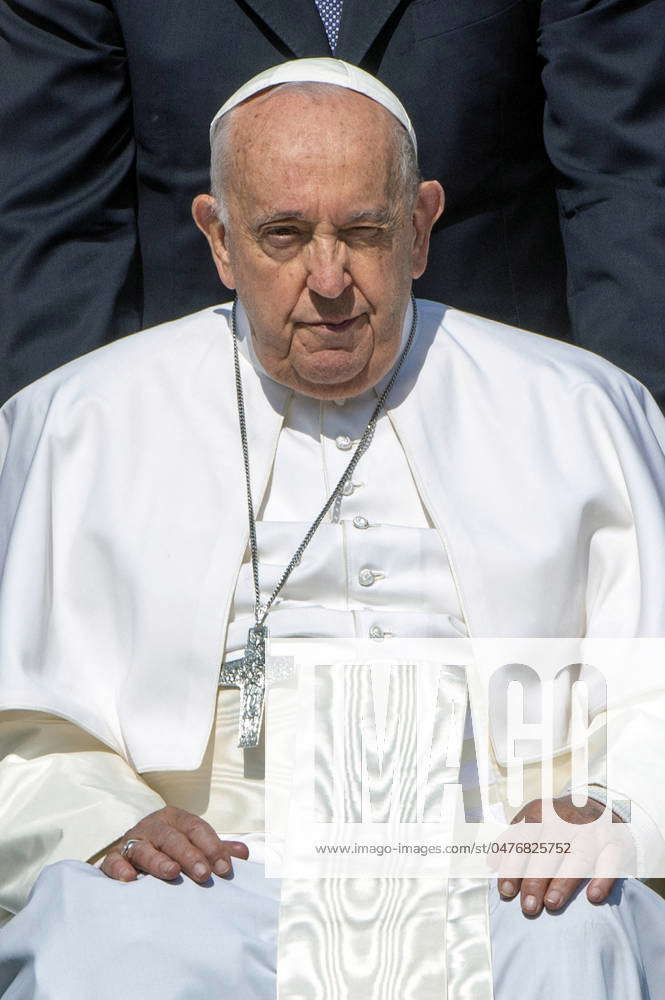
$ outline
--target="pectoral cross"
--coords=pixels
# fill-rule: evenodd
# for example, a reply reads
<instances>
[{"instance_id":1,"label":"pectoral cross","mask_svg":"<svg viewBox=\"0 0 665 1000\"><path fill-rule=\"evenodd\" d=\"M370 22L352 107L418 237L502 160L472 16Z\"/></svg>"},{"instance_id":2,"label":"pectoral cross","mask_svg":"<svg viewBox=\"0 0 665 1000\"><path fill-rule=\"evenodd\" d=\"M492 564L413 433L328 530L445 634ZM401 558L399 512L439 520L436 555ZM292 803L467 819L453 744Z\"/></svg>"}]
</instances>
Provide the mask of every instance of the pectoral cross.
<instances>
[{"instance_id":1,"label":"pectoral cross","mask_svg":"<svg viewBox=\"0 0 665 1000\"><path fill-rule=\"evenodd\" d=\"M240 688L239 748L245 749L258 746L264 707L265 687L265 645L268 631L266 626L256 625L248 630L248 639L243 656L223 664L220 671L219 686Z\"/></svg>"}]
</instances>

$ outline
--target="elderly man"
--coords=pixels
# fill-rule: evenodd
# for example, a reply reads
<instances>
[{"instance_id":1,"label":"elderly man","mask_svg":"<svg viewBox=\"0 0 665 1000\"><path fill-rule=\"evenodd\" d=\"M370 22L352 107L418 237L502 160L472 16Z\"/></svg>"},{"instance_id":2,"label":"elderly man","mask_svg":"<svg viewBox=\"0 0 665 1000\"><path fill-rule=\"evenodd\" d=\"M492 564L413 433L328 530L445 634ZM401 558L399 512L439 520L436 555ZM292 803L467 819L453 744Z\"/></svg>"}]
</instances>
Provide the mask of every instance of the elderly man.
<instances>
[{"instance_id":1,"label":"elderly man","mask_svg":"<svg viewBox=\"0 0 665 1000\"><path fill-rule=\"evenodd\" d=\"M410 301L410 284L426 267L429 234L444 205L439 183L419 180L411 122L395 97L366 73L332 60L301 60L261 74L226 103L212 125L213 193L194 200L194 218L208 239L220 277L238 300L125 339L60 369L13 398L2 411L5 455L1 483L0 701L0 904L14 916L0 933L0 990L9 998L240 997L279 997L492 998L648 997L665 972L655 937L665 926L665 904L638 881L530 879L499 892L482 880L383 879L269 880L262 873L263 787L255 749L237 750L239 692L219 683L219 664L244 648L260 670L264 626L275 636L494 636L660 636L665 626L665 424L645 389L592 354L431 303ZM628 758L622 780L638 808L659 797L656 776ZM560 805L571 822L584 822L602 811L603 788L583 811L563 795ZM243 706L241 725L257 722Z\"/></svg>"}]
</instances>

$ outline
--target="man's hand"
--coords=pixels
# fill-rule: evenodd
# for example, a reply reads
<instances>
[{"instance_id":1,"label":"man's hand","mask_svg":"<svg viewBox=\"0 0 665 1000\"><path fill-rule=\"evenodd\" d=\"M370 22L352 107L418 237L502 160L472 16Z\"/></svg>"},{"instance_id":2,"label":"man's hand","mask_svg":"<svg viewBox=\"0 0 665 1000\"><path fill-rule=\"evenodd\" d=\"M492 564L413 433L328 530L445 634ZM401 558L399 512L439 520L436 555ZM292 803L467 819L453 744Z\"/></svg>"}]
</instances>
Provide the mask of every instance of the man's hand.
<instances>
[{"instance_id":1,"label":"man's hand","mask_svg":"<svg viewBox=\"0 0 665 1000\"><path fill-rule=\"evenodd\" d=\"M122 881L135 881L138 872L144 872L165 880L175 879L182 871L195 881L201 883L209 879L213 871L218 875L227 875L231 870L231 856L247 859L249 855L248 847L241 842L221 841L210 825L198 816L178 808L168 806L145 817L114 844L107 854L100 868L108 877ZM137 840L123 857L121 848L129 840Z\"/></svg>"},{"instance_id":2,"label":"man's hand","mask_svg":"<svg viewBox=\"0 0 665 1000\"><path fill-rule=\"evenodd\" d=\"M545 906L548 910L556 911L567 903L578 886L585 880L581 878L500 878L497 883L501 897L506 900L513 899L520 891L522 911L528 916L537 916ZM557 813L562 820L577 825L591 823L604 812L605 806L589 798L584 807L574 806L570 795L555 799ZM606 900L616 880L615 878L592 878L589 883L586 893L590 903L600 903ZM515 824L527 818L529 822L538 823L542 821L542 800L538 799L531 802L516 814L511 824ZM619 822L619 817L613 814Z\"/></svg>"}]
</instances>

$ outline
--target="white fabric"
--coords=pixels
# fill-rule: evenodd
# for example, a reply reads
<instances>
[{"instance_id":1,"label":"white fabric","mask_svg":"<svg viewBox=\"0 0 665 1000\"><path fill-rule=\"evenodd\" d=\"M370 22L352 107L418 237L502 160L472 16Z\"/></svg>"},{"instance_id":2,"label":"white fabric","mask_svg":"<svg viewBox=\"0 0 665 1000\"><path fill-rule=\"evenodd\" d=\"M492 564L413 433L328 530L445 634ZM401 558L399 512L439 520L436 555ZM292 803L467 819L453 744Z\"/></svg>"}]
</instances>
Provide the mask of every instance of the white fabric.
<instances>
[{"instance_id":1,"label":"white fabric","mask_svg":"<svg viewBox=\"0 0 665 1000\"><path fill-rule=\"evenodd\" d=\"M109 880L96 869L74 862L62 862L45 870L36 885L31 902L0 934L0 995L6 1000L108 1000L133 997L155 1000L275 1000L275 965L278 880L263 879L261 864L235 860L233 880L213 878L204 888L186 879L170 885L148 877L126 885ZM518 901L501 902L493 886L491 892L492 949L495 972L495 1000L654 1000L661 995L665 974L665 951L661 945L665 926L665 902L637 881L617 882L609 904L594 907L580 890L563 914L527 919L521 914ZM367 992L348 992L342 987L325 995L327 1000L365 1000ZM278 1000L320 1000L321 995L280 994ZM393 984L400 983L399 951L393 958ZM414 1000L419 994L394 992L385 996ZM451 972L465 982L463 964ZM358 954L357 961L361 969L368 957ZM471 989L468 996L473 1000L479 995Z\"/></svg>"},{"instance_id":2,"label":"white fabric","mask_svg":"<svg viewBox=\"0 0 665 1000\"><path fill-rule=\"evenodd\" d=\"M465 634L454 584L441 542L424 511L406 459L388 417L380 416L371 446L357 467L354 491L335 508L330 523L322 526L298 571L289 579L270 617L273 635L319 634L321 612L334 611L335 634L368 635L363 619L384 625L387 612L393 634L453 636ZM326 975L324 955L335 950L351 955L363 944L368 956L360 974L373 982L374 993L364 986L365 996L387 997L386 977L391 967L385 956L401 954L399 983L394 986L399 996L438 997L445 986L447 960L454 950L454 928L446 935L447 894L445 880L413 879L383 881L379 879L302 881L286 885L281 915L280 986L309 965L315 980L309 993L328 992L315 978ZM53 769L48 760L26 762L14 752L10 769L0 762L0 787L11 809L5 817L0 796L0 823L6 819L0 862L0 896L16 910L40 866L61 857L87 857L77 851L97 835L96 849L112 839L98 830L114 818L114 836L133 824L126 821L134 799L114 778L107 757L130 772L125 762L97 747L94 758L60 754L56 798L47 790ZM335 445L341 434L357 442L377 401L373 390L340 406L297 395L291 400L278 443L267 496L259 515L258 531L264 593L270 591L349 459L349 452ZM243 778L243 754L237 749L238 691L220 692L215 732L200 768L193 771L149 772L144 778L145 793L159 793L145 813L168 802L202 816L224 836L248 841L247 832L263 829L263 783ZM227 647L240 647L253 620L254 597L249 556L246 552L233 601ZM25 854L29 852L25 810L17 810L14 791L20 785L23 798L33 803L30 826L49 830L56 845L37 852L25 878ZM98 771L93 798L97 811L86 816L88 840L84 840L71 802L84 804L79 786L90 787L90 770ZM13 735L4 738L24 753L27 747L15 745L31 724L33 755L41 721L29 713L17 713ZM486 882L474 893L479 947L486 947ZM461 779L467 788L477 786L471 727L467 720L467 751ZM54 751L53 729L64 738L69 725L47 717L42 752ZM464 904L466 977L481 963L470 960L469 892ZM370 588L359 584L358 570L367 563L382 574ZM343 973L350 990L359 970L353 960ZM106 786L109 816L99 808L99 788ZM116 798L130 800L115 818L111 808ZM310 963L302 962L308 941L316 944ZM355 528L353 518L366 514L369 528ZM385 469L391 469L392 489L385 490ZM299 930L305 918L310 930L304 942ZM256 364L247 339L242 350ZM399 911L400 922L381 915ZM342 934L356 946L342 947ZM42 779L34 780L37 765ZM0 724L0 757L3 738Z\"/></svg>"},{"instance_id":3,"label":"white fabric","mask_svg":"<svg viewBox=\"0 0 665 1000\"><path fill-rule=\"evenodd\" d=\"M158 754L182 761L196 744L187 724L202 728L195 712L211 630L203 611L212 612L211 591L227 608L242 556L236 533L245 511L233 499L242 495L240 455L229 448L211 468L215 427L220 441L235 424L228 344L219 338L228 310L213 311L131 338L48 377L7 405L2 415L14 428L0 486L8 502L6 585L0 596L0 613L13 628L3 635L9 707L47 708L101 733L146 772ZM420 333L389 409L419 491L446 552L464 617L481 625L477 634L597 634L610 623L624 635L662 630L662 575L655 572L662 553L662 452L642 409L653 406L633 381L592 356L461 314L446 314L434 304L425 306ZM249 366L243 367L257 494L264 496L289 394ZM45 516L51 521L47 555L33 543L29 573L18 557ZM36 591L50 614L46 622L34 615L29 634L22 626ZM561 475L570 460L570 441L576 442L574 491ZM499 471L488 506L481 470ZM496 419L501 427L514 427L512 440L491 437ZM82 477L103 444L105 461ZM212 525L220 532L220 548L210 553ZM650 418L661 441L664 429L655 408ZM639 777L644 790L654 785L654 771ZM546 467L538 459L543 437L548 443ZM103 583L111 576L120 583L112 596ZM222 556L237 551L232 574ZM540 403L545 388L550 400L546 414ZM194 382L196 397L178 391ZM431 405L444 388L441 411ZM522 383L530 387L525 399L517 392ZM161 499L156 511L149 504L156 493ZM628 765L627 780L638 780Z\"/></svg>"},{"instance_id":4,"label":"white fabric","mask_svg":"<svg viewBox=\"0 0 665 1000\"><path fill-rule=\"evenodd\" d=\"M64 720L41 713L16 711L0 714L0 924L24 905L30 890L42 867L64 859L87 860L120 836L140 819L165 804L157 792L150 788L121 757L79 728Z\"/></svg>"},{"instance_id":5,"label":"white fabric","mask_svg":"<svg viewBox=\"0 0 665 1000\"><path fill-rule=\"evenodd\" d=\"M1 410L0 556L3 572L0 594L0 707L42 710L71 720L123 754L140 771L195 768L201 763L212 724L216 684L234 588L247 542L242 461L238 438L227 307L220 307L132 336L67 365L19 393ZM664 419L639 383L590 353L430 303L421 303L419 332L387 407L423 502L445 548L471 636L662 635L665 620ZM242 361L255 497L262 503L290 393ZM665 813L665 791L651 768L643 769L624 751L618 790ZM505 760L505 735L497 721L492 732L499 761Z\"/></svg>"},{"instance_id":6,"label":"white fabric","mask_svg":"<svg viewBox=\"0 0 665 1000\"><path fill-rule=\"evenodd\" d=\"M202 761L210 729L226 618L246 542L242 468L237 433L227 308L222 306L126 339L70 364L17 395L2 411L0 433L6 453L0 483L0 561L4 561L0 603L0 705L60 714L103 740L141 771L196 768ZM416 482L448 555L466 618L474 635L660 635L664 618L663 419L645 390L627 376L587 352L423 302L419 332L388 408ZM625 708L625 743L613 756L614 788L658 818L664 815L665 799L658 775L660 738L640 709ZM243 362L255 496L262 502L290 393ZM324 612L317 621L318 634L345 632L337 612ZM500 719L493 732L498 759L504 759ZM355 612L361 631L370 628L375 615ZM382 611L381 626L392 632L397 625ZM47 525L44 539L35 530L36 524Z\"/></svg>"},{"instance_id":7,"label":"white fabric","mask_svg":"<svg viewBox=\"0 0 665 1000\"><path fill-rule=\"evenodd\" d=\"M466 636L455 585L444 548L425 511L405 455L389 418L383 411L377 422L371 446L361 459L353 477L353 494L342 497L312 539L297 571L293 573L272 608L268 622L271 636L316 635L368 637L372 625L399 636L406 627L414 634L448 637ZM378 393L372 389L339 405L296 394L291 397L277 443L269 481L257 521L263 599L272 592L297 547L343 473L377 403ZM231 608L226 645L227 657L245 645L248 628L254 624L254 596L250 552L246 550ZM245 315L238 317L241 351L254 367L262 370L251 345ZM360 571L369 566L378 576L370 586L360 584ZM359 528L353 524L356 517L365 517L369 527ZM405 321L406 332L411 324L410 306ZM385 469L390 469L390 487L386 487ZM340 439L352 447L337 447Z\"/></svg>"},{"instance_id":8,"label":"white fabric","mask_svg":"<svg viewBox=\"0 0 665 1000\"><path fill-rule=\"evenodd\" d=\"M215 878L204 888L185 878L169 884L147 876L127 885L107 878L99 869L77 862L62 862L45 869L37 882L30 904L0 932L0 996L5 1000L139 1000L275 1000L275 954L279 882L264 878L262 866L250 861L235 860L233 880Z\"/></svg>"},{"instance_id":9,"label":"white fabric","mask_svg":"<svg viewBox=\"0 0 665 1000\"><path fill-rule=\"evenodd\" d=\"M407 131L417 153L417 140L411 121L404 107L395 94L376 78L358 67L340 60L327 57L314 57L288 61L263 71L248 81L232 94L217 112L210 124L210 140L212 146L218 121L224 114L256 94L280 84L296 82L318 82L342 87L363 94L383 106L398 119Z\"/></svg>"},{"instance_id":10,"label":"white fabric","mask_svg":"<svg viewBox=\"0 0 665 1000\"><path fill-rule=\"evenodd\" d=\"M214 730L199 769L148 772L141 781L127 763L92 737L60 718L32 712L12 712L0 718L0 905L14 912L21 907L41 867L63 858L87 859L98 852L144 815L170 802L204 817L218 830L260 831L263 827L263 784L243 777L243 753L236 748L239 692L226 689L220 694ZM465 634L452 577L437 533L430 527L403 452L388 418L380 417L371 447L358 466L353 496L344 497L331 522L322 526L300 568L289 580L270 617L272 635L321 634L321 615L327 616L329 635L365 635L377 624L388 633L441 636ZM344 432L357 441L377 398L372 391L341 406L297 395L291 400L279 440L267 496L258 523L264 592L271 589L348 460L349 452L336 448L335 439ZM241 648L254 618L250 560L246 552L232 606L226 652ZM384 570L386 575L372 587L360 587L357 570L366 563ZM371 526L365 530L353 528L353 516L365 512ZM394 478L390 491L385 489L384 469L391 468ZM242 348L255 366L256 360L246 339ZM297 485L298 503L293 502L294 481Z\"/></svg>"},{"instance_id":11,"label":"white fabric","mask_svg":"<svg viewBox=\"0 0 665 1000\"><path fill-rule=\"evenodd\" d=\"M278 992L280 997L333 997L342 982L349 996L361 996L366 1000L438 1000L446 991L457 1000L492 998L486 881L466 879L464 885L431 878L283 879L279 917ZM297 571L289 579L269 618L272 636L326 634L321 614L336 613L328 620L336 635L372 636L371 628L403 637L406 618L411 634L448 637L466 634L452 575L441 540L424 510L404 453L388 416L380 414L370 447L355 469L353 494L340 500L313 539ZM352 451L337 444L357 444L375 407L378 393L371 390L340 405L295 394L289 403L257 529L263 594L269 595L330 492L342 476ZM253 620L254 591L249 551L239 574L227 637L227 648L240 647ZM261 371L243 314L238 322L243 354ZM478 784L474 753L468 751L460 780L467 790ZM455 984L448 971L464 965L464 982ZM371 566L375 582L363 587L359 575ZM456 909L464 916L463 941L458 922L447 918ZM403 328L403 344L411 322L410 307ZM472 745L472 730L467 717L466 745ZM364 517L368 527L355 527L356 517ZM386 469L390 469L390 487L386 488ZM455 958L463 948L464 961Z\"/></svg>"}]
</instances>

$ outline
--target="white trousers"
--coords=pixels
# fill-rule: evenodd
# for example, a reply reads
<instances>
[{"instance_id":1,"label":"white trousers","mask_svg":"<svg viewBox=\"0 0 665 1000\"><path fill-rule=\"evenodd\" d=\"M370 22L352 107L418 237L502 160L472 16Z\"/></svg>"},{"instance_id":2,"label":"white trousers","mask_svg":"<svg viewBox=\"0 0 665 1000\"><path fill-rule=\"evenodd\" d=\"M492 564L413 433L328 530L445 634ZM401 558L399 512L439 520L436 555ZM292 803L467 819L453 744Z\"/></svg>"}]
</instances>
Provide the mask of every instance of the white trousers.
<instances>
[{"instance_id":1,"label":"white trousers","mask_svg":"<svg viewBox=\"0 0 665 1000\"><path fill-rule=\"evenodd\" d=\"M24 909L0 932L0 996L5 1000L192 1000L274 1000L279 881L265 878L260 864L235 858L233 879L214 878L204 887L184 878L170 884L147 876L127 884L107 879L97 868L73 861L60 862L43 870ZM490 906L495 1000L658 1000L665 997L665 902L641 883L631 880L616 883L609 903L596 906L587 901L583 887L560 915L544 913L534 919L524 917L517 901L500 901L494 882L490 891ZM340 983L339 998L310 998L314 1000L354 1000Z\"/></svg>"}]
</instances>

